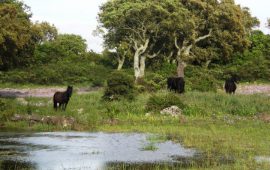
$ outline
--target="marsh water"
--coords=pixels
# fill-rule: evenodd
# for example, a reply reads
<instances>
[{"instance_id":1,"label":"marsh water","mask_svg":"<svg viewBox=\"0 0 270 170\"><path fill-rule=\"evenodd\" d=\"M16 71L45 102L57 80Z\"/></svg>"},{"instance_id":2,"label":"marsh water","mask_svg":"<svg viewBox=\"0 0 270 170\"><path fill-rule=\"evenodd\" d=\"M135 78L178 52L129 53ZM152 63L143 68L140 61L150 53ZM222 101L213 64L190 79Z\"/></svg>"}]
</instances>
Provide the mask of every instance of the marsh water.
<instances>
[{"instance_id":1,"label":"marsh water","mask_svg":"<svg viewBox=\"0 0 270 170\"><path fill-rule=\"evenodd\" d=\"M152 134L126 133L93 133L71 132L34 133L14 133L0 132L0 169L73 169L118 169L119 167L141 167L161 165L174 166L180 163L178 158L192 158L197 152L193 149L189 149L185 148L179 144L171 141L161 140L152 140L157 138Z\"/></svg>"}]
</instances>

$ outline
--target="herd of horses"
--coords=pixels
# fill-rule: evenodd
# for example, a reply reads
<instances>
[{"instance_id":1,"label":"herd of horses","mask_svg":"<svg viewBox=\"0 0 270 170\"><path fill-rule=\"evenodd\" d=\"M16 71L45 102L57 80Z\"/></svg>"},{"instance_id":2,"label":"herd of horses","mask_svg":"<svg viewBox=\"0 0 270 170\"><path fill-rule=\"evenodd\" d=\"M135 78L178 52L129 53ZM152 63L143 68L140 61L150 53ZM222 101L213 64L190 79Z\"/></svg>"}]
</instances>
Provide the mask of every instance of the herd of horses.
<instances>
[{"instance_id":1,"label":"herd of horses","mask_svg":"<svg viewBox=\"0 0 270 170\"><path fill-rule=\"evenodd\" d=\"M72 94L73 88L72 86L68 86L66 91L62 92L56 92L53 97L53 99L54 109L56 110L59 108L63 110L65 110L70 99ZM167 89L176 93L180 93L180 94L185 92L185 82L183 77L170 77L168 78L167 79ZM237 78L232 76L232 77L226 80L225 82L225 86L224 86L226 93L230 94L234 94L236 90L237 86L236 87L237 79Z\"/></svg>"}]
</instances>

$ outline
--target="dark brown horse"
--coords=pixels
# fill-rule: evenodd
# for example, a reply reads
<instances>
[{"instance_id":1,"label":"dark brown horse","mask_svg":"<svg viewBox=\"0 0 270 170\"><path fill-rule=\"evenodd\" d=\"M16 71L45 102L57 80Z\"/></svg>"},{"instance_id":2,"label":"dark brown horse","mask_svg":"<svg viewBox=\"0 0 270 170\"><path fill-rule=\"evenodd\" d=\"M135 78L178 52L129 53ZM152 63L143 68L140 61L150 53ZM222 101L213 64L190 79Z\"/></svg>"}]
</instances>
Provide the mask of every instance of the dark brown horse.
<instances>
[{"instance_id":1,"label":"dark brown horse","mask_svg":"<svg viewBox=\"0 0 270 170\"><path fill-rule=\"evenodd\" d=\"M53 97L54 107L56 111L59 103L59 108L62 108L62 110L65 110L70 98L72 94L73 87L72 86L68 86L66 91L64 92L56 92Z\"/></svg>"}]
</instances>

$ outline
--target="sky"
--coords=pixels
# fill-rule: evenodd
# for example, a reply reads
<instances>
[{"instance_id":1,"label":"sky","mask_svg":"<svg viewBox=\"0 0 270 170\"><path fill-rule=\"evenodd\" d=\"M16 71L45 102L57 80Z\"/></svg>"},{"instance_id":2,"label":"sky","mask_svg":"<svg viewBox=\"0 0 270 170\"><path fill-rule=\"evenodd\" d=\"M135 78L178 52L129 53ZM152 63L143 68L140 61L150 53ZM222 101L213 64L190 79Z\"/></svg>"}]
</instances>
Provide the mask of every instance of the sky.
<instances>
[{"instance_id":1,"label":"sky","mask_svg":"<svg viewBox=\"0 0 270 170\"><path fill-rule=\"evenodd\" d=\"M92 34L97 26L97 15L99 11L99 6L106 2L107 0L50 0L23 0L25 4L29 5L33 14L32 19L34 21L46 21L50 23L55 25L58 29L60 33L71 33L80 35L87 40L88 49L99 53L103 50L102 43L102 38ZM270 33L269 29L266 28L266 24L267 18L270 18L270 10L269 12L270 0L235 0L236 4L239 4L243 7L247 7L250 9L252 16L256 16L260 20L261 24L260 29L266 33Z\"/></svg>"}]
</instances>

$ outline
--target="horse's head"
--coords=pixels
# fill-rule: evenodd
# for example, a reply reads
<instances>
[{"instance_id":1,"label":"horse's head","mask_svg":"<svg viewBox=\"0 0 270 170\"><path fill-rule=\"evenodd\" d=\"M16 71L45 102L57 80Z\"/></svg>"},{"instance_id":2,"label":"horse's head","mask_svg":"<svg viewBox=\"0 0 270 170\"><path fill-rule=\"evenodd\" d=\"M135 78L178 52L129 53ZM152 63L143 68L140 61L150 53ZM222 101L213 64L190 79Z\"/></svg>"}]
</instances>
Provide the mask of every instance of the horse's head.
<instances>
[{"instance_id":1,"label":"horse's head","mask_svg":"<svg viewBox=\"0 0 270 170\"><path fill-rule=\"evenodd\" d=\"M67 93L69 97L71 97L73 89L73 86L68 86L67 89Z\"/></svg>"},{"instance_id":2,"label":"horse's head","mask_svg":"<svg viewBox=\"0 0 270 170\"><path fill-rule=\"evenodd\" d=\"M240 77L236 75L232 75L231 77L231 81L236 82L234 83L238 83L240 81Z\"/></svg>"}]
</instances>

